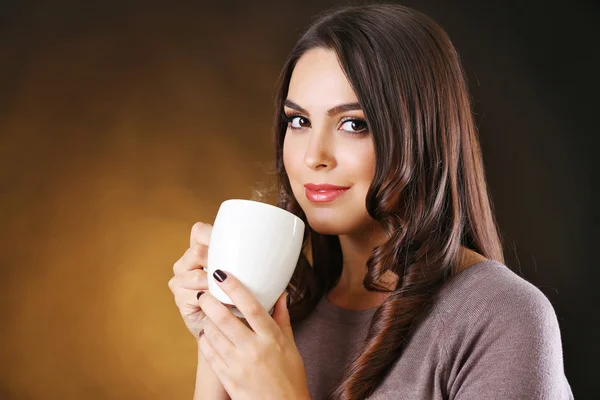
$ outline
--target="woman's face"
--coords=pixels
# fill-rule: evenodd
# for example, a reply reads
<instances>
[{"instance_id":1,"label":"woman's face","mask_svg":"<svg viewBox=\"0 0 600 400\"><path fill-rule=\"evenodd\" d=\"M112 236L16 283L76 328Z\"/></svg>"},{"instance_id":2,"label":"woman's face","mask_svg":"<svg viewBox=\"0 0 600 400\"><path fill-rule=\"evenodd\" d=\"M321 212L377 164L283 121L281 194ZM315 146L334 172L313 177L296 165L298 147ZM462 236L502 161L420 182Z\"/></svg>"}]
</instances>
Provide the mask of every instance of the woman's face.
<instances>
[{"instance_id":1,"label":"woman's face","mask_svg":"<svg viewBox=\"0 0 600 400\"><path fill-rule=\"evenodd\" d=\"M293 71L284 108L288 123L283 149L284 164L295 197L307 217L309 225L316 231L323 234L340 235L359 233L375 222L367 213L365 202L366 194L374 175L376 161L372 134L368 130L364 114L358 105L358 99L339 65L335 51L316 48L306 52L298 61ZM307 190L306 184L328 184L349 188L342 191L328 191L323 193Z\"/></svg>"}]
</instances>

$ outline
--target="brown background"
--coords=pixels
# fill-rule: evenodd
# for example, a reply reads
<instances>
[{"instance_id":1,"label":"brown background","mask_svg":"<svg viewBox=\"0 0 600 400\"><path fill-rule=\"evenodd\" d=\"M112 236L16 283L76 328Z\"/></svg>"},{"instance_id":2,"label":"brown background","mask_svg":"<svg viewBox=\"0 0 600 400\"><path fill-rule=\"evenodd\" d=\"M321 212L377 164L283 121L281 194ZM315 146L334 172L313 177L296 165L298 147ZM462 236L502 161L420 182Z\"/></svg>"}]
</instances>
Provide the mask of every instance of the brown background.
<instances>
[{"instance_id":1,"label":"brown background","mask_svg":"<svg viewBox=\"0 0 600 400\"><path fill-rule=\"evenodd\" d=\"M212 223L220 202L228 198L251 198L253 188L270 179L272 102L276 77L296 38L314 14L340 1L270 2L177 3L60 1L56 2L3 2L0 11L0 247L2 322L0 330L0 399L191 399L196 355L194 342L181 321L167 286L173 263L187 247L189 228L198 220ZM569 9L551 10L519 6L413 1L404 3L428 13L446 28L462 56L471 84L492 194L507 247L508 263L543 290L555 305L563 334L567 375L577 396L591 394L592 361L599 355L593 326L598 320L593 290L592 243L596 237L591 223L592 143L592 105L585 99L597 67L589 54L598 10L584 3Z\"/></svg>"}]
</instances>

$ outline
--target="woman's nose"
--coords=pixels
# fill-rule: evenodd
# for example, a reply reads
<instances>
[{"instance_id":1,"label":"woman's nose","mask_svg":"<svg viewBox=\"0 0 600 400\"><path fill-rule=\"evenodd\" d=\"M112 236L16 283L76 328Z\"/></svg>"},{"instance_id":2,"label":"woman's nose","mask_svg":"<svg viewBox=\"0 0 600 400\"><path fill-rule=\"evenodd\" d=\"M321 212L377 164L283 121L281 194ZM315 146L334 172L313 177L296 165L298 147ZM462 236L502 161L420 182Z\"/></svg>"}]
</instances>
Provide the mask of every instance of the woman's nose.
<instances>
[{"instance_id":1,"label":"woman's nose","mask_svg":"<svg viewBox=\"0 0 600 400\"><path fill-rule=\"evenodd\" d=\"M304 159L305 165L312 169L327 168L332 168L335 164L335 158L333 152L333 145L331 135L327 132L320 132L313 130L310 134L310 138Z\"/></svg>"}]
</instances>

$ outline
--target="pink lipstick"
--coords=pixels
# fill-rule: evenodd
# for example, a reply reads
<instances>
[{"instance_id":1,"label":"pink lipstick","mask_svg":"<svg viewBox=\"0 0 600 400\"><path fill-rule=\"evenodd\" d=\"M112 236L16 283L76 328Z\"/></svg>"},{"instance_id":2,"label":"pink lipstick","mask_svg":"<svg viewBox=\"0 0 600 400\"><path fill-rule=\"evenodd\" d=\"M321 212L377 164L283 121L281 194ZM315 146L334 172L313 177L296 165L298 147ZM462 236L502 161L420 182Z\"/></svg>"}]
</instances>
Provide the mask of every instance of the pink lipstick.
<instances>
[{"instance_id":1,"label":"pink lipstick","mask_svg":"<svg viewBox=\"0 0 600 400\"><path fill-rule=\"evenodd\" d=\"M346 187L328 184L309 184L311 183L305 185L305 194L308 200L312 202L319 203L323 203L330 202L334 200L346 192L350 188Z\"/></svg>"}]
</instances>

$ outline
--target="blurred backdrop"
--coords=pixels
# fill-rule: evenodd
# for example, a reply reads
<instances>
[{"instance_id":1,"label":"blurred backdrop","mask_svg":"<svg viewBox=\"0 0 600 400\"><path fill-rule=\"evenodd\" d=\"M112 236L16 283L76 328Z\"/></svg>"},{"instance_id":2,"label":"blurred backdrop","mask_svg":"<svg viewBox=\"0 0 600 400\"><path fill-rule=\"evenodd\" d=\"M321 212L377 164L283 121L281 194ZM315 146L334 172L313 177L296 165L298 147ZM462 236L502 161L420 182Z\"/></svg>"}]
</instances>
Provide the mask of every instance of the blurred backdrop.
<instances>
[{"instance_id":1,"label":"blurred backdrop","mask_svg":"<svg viewBox=\"0 0 600 400\"><path fill-rule=\"evenodd\" d=\"M196 356L195 342L182 323L167 285L174 263L187 248L189 231L195 221L213 222L220 202L229 198L251 198L253 189L272 181L271 118L275 81L289 51L314 14L344 1L304 1L140 2L107 0L102 2L64 1L42 2L0 1L0 297L3 315L0 327L0 399L190 399L193 391ZM460 53L469 79L491 192L506 245L507 264L541 289L553 303L561 326L567 375L577 398L591 398L598 356L597 263L592 247L598 238L593 219L596 208L592 199L593 137L598 135L595 100L598 65L592 54L597 43L598 6L583 2L552 9L544 3L503 2L499 5L473 1L404 1L434 18L446 29Z\"/></svg>"}]
</instances>

